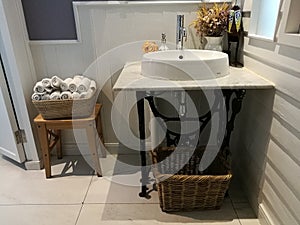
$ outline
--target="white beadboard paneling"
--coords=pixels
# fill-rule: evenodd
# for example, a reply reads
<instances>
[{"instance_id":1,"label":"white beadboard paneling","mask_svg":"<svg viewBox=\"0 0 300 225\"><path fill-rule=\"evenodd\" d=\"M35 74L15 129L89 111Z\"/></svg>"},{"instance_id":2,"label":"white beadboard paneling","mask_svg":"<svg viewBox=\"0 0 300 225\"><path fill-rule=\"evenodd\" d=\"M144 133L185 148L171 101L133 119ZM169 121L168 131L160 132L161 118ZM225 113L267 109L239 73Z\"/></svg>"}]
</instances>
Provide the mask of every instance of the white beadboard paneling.
<instances>
[{"instance_id":1,"label":"white beadboard paneling","mask_svg":"<svg viewBox=\"0 0 300 225\"><path fill-rule=\"evenodd\" d=\"M290 46L282 45L280 45L280 48L278 50L278 54L284 56L291 58L292 58L299 61L300 59L300 52L298 48ZM299 38L299 35L298 36Z\"/></svg>"},{"instance_id":2,"label":"white beadboard paneling","mask_svg":"<svg viewBox=\"0 0 300 225\"><path fill-rule=\"evenodd\" d=\"M106 19L107 24L106 29L102 32L107 32L109 36L110 42L109 48L113 48L136 39L137 31L141 28L135 27L134 26L134 11L130 8L119 8L117 7L116 9L112 8L107 9L107 21Z\"/></svg>"},{"instance_id":3,"label":"white beadboard paneling","mask_svg":"<svg viewBox=\"0 0 300 225\"><path fill-rule=\"evenodd\" d=\"M283 224L278 217L278 216L274 211L271 204L264 199L260 205L259 206L259 215L258 213L259 220L261 224L262 225L281 225Z\"/></svg>"},{"instance_id":4,"label":"white beadboard paneling","mask_svg":"<svg viewBox=\"0 0 300 225\"><path fill-rule=\"evenodd\" d=\"M53 75L57 75L61 74L61 71L59 65L60 65L58 60L56 46L54 45L46 46L48 45L44 46L43 47L44 55L44 59L46 63L45 65L47 73L48 74L44 74L44 77L41 78L48 77Z\"/></svg>"},{"instance_id":5,"label":"white beadboard paneling","mask_svg":"<svg viewBox=\"0 0 300 225\"><path fill-rule=\"evenodd\" d=\"M177 17L177 13L175 12L165 10L164 12L163 10L163 15L161 25L162 32L165 32L167 36L167 42L170 43L174 44L175 47L176 34L176 30L174 27L176 23L176 18L175 20L173 19ZM189 34L188 40L192 39L191 38L191 36ZM158 37L154 39L160 39L161 36Z\"/></svg>"},{"instance_id":6,"label":"white beadboard paneling","mask_svg":"<svg viewBox=\"0 0 300 225\"><path fill-rule=\"evenodd\" d=\"M274 112L281 118L290 124L292 124L294 128L300 132L300 108L292 104L280 96L278 95L275 96L274 107Z\"/></svg>"},{"instance_id":7,"label":"white beadboard paneling","mask_svg":"<svg viewBox=\"0 0 300 225\"><path fill-rule=\"evenodd\" d=\"M46 77L50 77L53 75L58 75L63 78L71 77L76 74L82 74L85 69L88 65L84 56L84 48L82 48L82 45L64 45L58 46L52 45L42 46L36 45L32 45L31 49L33 56L37 74L38 80L40 80Z\"/></svg>"},{"instance_id":8,"label":"white beadboard paneling","mask_svg":"<svg viewBox=\"0 0 300 225\"><path fill-rule=\"evenodd\" d=\"M31 51L34 62L36 72L37 80L41 80L43 78L47 76L47 68L45 58L43 46L35 45L31 45L33 46L30 46Z\"/></svg>"},{"instance_id":9,"label":"white beadboard paneling","mask_svg":"<svg viewBox=\"0 0 300 225\"><path fill-rule=\"evenodd\" d=\"M266 175L268 179L268 181L276 191L277 195L280 195L281 200L285 203L283 204L286 205L292 213L296 220L300 223L300 196L297 197L289 188L287 185L281 178L278 174L272 167L269 163L266 166Z\"/></svg>"},{"instance_id":10,"label":"white beadboard paneling","mask_svg":"<svg viewBox=\"0 0 300 225\"><path fill-rule=\"evenodd\" d=\"M290 96L292 96L296 99L300 99L300 95L299 88L300 79L296 77L283 72L266 65L263 63L257 60L251 58L247 56L244 57L246 67L255 72L261 76L269 80L274 83L277 89L286 94Z\"/></svg>"},{"instance_id":11,"label":"white beadboard paneling","mask_svg":"<svg viewBox=\"0 0 300 225\"><path fill-rule=\"evenodd\" d=\"M279 143L285 150L288 155L300 166L300 153L299 148L300 144L300 140L295 136L275 118L273 118L273 120L271 130L272 139L276 139L274 140Z\"/></svg>"},{"instance_id":12,"label":"white beadboard paneling","mask_svg":"<svg viewBox=\"0 0 300 225\"><path fill-rule=\"evenodd\" d=\"M61 78L66 79L64 78L72 77L76 74L82 74L84 70L85 67L82 52L83 49L78 45L70 46L72 45L68 45L64 46L61 46L56 48L56 52L58 64L58 66L60 69L60 73L58 74Z\"/></svg>"},{"instance_id":13,"label":"white beadboard paneling","mask_svg":"<svg viewBox=\"0 0 300 225\"><path fill-rule=\"evenodd\" d=\"M273 206L274 212L283 223L279 223L278 225L281 224L296 225L300 224L298 222L293 216L290 212L289 209L287 209L285 205L274 191L271 184L270 184L266 181L264 184L263 189L263 193L268 200L269 204Z\"/></svg>"},{"instance_id":14,"label":"white beadboard paneling","mask_svg":"<svg viewBox=\"0 0 300 225\"><path fill-rule=\"evenodd\" d=\"M99 56L103 55L105 52L109 51L110 47L110 34L108 31L109 28L113 29L114 25L114 22L109 20L105 9L95 9L91 10L91 17L90 15L91 21L91 27L92 33L93 43L92 43L95 49L96 55Z\"/></svg>"},{"instance_id":15,"label":"white beadboard paneling","mask_svg":"<svg viewBox=\"0 0 300 225\"><path fill-rule=\"evenodd\" d=\"M108 56L110 60L110 75L112 75L119 71L124 67L125 63L135 61L141 60L143 52L142 53L142 48L141 46L143 45L144 41L138 41L134 42L129 42L125 44L121 45L110 50Z\"/></svg>"},{"instance_id":16,"label":"white beadboard paneling","mask_svg":"<svg viewBox=\"0 0 300 225\"><path fill-rule=\"evenodd\" d=\"M269 43L269 44L263 41L255 40L255 43L252 39L245 37L244 40L244 52L246 53L250 53L262 58L275 65L288 68L295 71L300 71L299 64L299 60L297 60L300 53L300 46L293 51L294 57L293 59L292 55L288 57L279 54L280 47L281 46L276 43ZM274 51L271 51L265 48L266 46L267 45L273 45L274 47ZM247 66L247 64L244 65L248 68L251 69L251 68ZM256 43L256 45L253 44Z\"/></svg>"},{"instance_id":17,"label":"white beadboard paneling","mask_svg":"<svg viewBox=\"0 0 300 225\"><path fill-rule=\"evenodd\" d=\"M272 164L274 168L279 173L282 178L294 193L295 195L300 196L300 166L293 161L284 151L271 140L270 143L268 153L268 158Z\"/></svg>"},{"instance_id":18,"label":"white beadboard paneling","mask_svg":"<svg viewBox=\"0 0 300 225\"><path fill-rule=\"evenodd\" d=\"M158 7L156 6L152 6L148 12L146 8L145 8L134 13L132 18L133 22L133 29L135 29L136 30L132 33L136 36L137 40L148 40L146 39L153 40L159 40L162 32L166 32L165 29L164 12L164 10L162 10ZM173 22L168 25L171 27L175 27L176 18ZM149 19L146 23L145 18Z\"/></svg>"},{"instance_id":19,"label":"white beadboard paneling","mask_svg":"<svg viewBox=\"0 0 300 225\"><path fill-rule=\"evenodd\" d=\"M83 74L94 79L95 79L96 83L97 81L98 87L101 91L103 87L109 80L110 78L110 64L112 59L110 58L108 54L102 56L100 56L92 62L84 72Z\"/></svg>"},{"instance_id":20,"label":"white beadboard paneling","mask_svg":"<svg viewBox=\"0 0 300 225\"><path fill-rule=\"evenodd\" d=\"M96 55L95 40L95 36L92 29L92 21L89 9L83 7L78 9L81 35L81 42L79 45L81 46L82 50L83 59L85 67L84 69L88 69L86 68L96 59L97 53ZM102 27L98 27L99 30Z\"/></svg>"},{"instance_id":21,"label":"white beadboard paneling","mask_svg":"<svg viewBox=\"0 0 300 225\"><path fill-rule=\"evenodd\" d=\"M147 7L139 6L135 6L129 7L119 6L100 8L93 9L92 14L94 28L93 28L96 38L95 40L98 54L102 54L105 49L115 47L128 42L143 40L160 40L161 33L163 32L167 33L167 40L172 44L175 42L176 16L179 12L185 14L186 22L186 28L196 16L194 12L197 8L197 4L184 7L179 10L177 6L173 6L171 5L165 8L157 5L152 5ZM188 42L186 42L186 46L194 46L190 42L190 38L188 38ZM108 42L105 45L104 42Z\"/></svg>"}]
</instances>

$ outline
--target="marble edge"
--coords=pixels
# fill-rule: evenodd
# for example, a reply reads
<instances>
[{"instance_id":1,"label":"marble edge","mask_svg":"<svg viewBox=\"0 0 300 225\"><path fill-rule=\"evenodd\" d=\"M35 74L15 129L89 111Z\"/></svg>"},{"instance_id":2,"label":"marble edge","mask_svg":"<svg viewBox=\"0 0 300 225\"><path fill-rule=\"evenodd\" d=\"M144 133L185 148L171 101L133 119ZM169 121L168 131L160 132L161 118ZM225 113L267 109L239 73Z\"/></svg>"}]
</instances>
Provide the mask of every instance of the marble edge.
<instances>
[{"instance_id":1,"label":"marble edge","mask_svg":"<svg viewBox=\"0 0 300 225\"><path fill-rule=\"evenodd\" d=\"M153 79L144 77L139 74L140 68L140 62L129 62L125 64L125 65L117 81L113 87L114 91L141 91L145 90L150 91L182 90L217 89L271 89L275 87L274 83L273 83L258 75L252 71L246 68L240 68L230 67L230 75L212 80L186 81L170 81ZM229 83L230 79L241 83ZM240 76L239 79L235 79L235 76ZM153 84L153 86L149 86L149 83ZM243 77L247 77L247 79L245 78L243 82ZM126 74L128 76L125 78ZM136 72L131 71L135 70ZM251 76L250 78L247 76Z\"/></svg>"}]
</instances>

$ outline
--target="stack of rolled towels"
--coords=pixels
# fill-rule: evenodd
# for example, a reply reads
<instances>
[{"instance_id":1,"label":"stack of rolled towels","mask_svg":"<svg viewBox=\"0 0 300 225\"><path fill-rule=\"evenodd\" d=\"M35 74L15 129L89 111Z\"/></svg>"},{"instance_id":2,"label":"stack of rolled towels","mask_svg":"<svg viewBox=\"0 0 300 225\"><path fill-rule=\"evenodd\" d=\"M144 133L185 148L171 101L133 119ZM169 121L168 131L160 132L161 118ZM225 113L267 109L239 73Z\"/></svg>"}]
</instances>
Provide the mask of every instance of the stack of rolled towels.
<instances>
[{"instance_id":1,"label":"stack of rolled towels","mask_svg":"<svg viewBox=\"0 0 300 225\"><path fill-rule=\"evenodd\" d=\"M52 100L81 99L90 98L96 90L96 82L84 76L80 75L76 75L72 78L68 78L64 80L57 76L54 76L50 78L45 78L40 81L36 83L33 89L34 93L32 95L32 100L38 101L41 100Z\"/></svg>"}]
</instances>

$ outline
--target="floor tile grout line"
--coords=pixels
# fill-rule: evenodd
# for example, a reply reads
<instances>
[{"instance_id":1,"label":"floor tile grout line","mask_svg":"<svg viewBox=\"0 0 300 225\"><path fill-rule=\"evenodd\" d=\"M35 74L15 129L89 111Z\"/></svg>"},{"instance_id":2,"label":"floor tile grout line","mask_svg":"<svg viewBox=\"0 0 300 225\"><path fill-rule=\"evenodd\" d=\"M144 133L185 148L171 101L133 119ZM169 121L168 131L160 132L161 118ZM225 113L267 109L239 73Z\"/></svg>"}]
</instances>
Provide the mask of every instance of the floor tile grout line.
<instances>
[{"instance_id":1,"label":"floor tile grout line","mask_svg":"<svg viewBox=\"0 0 300 225\"><path fill-rule=\"evenodd\" d=\"M242 225L242 224L239 217L236 209L234 205L233 201L230 196L229 194L229 198L233 209L235 213L237 218L240 225Z\"/></svg>"},{"instance_id":2,"label":"floor tile grout line","mask_svg":"<svg viewBox=\"0 0 300 225\"><path fill-rule=\"evenodd\" d=\"M92 183L94 176L93 174L91 177L91 179L89 183L88 187L84 196L84 198L81 204L80 210L79 211L74 225L78 224L78 221L82 211L83 207L85 203L86 198Z\"/></svg>"},{"instance_id":3,"label":"floor tile grout line","mask_svg":"<svg viewBox=\"0 0 300 225\"><path fill-rule=\"evenodd\" d=\"M78 223L79 218L81 214L84 204L85 203L82 203L79 211L74 225L77 225Z\"/></svg>"},{"instance_id":4,"label":"floor tile grout line","mask_svg":"<svg viewBox=\"0 0 300 225\"><path fill-rule=\"evenodd\" d=\"M14 204L0 204L0 207L4 207L17 206L75 206L83 204L81 203L21 203L17 204L18 203Z\"/></svg>"},{"instance_id":5,"label":"floor tile grout line","mask_svg":"<svg viewBox=\"0 0 300 225\"><path fill-rule=\"evenodd\" d=\"M127 202L120 203L116 202L112 203L108 202L104 202L100 203L84 203L84 205L106 205L104 204L111 205L116 205L114 204L123 205L159 205L159 201L158 203L135 203L129 202L125 203Z\"/></svg>"},{"instance_id":6,"label":"floor tile grout line","mask_svg":"<svg viewBox=\"0 0 300 225\"><path fill-rule=\"evenodd\" d=\"M93 181L93 179L95 175L93 175L92 174L91 179L90 181L87 189L83 199L82 204L85 204L85 201L87 197L89 190Z\"/></svg>"}]
</instances>

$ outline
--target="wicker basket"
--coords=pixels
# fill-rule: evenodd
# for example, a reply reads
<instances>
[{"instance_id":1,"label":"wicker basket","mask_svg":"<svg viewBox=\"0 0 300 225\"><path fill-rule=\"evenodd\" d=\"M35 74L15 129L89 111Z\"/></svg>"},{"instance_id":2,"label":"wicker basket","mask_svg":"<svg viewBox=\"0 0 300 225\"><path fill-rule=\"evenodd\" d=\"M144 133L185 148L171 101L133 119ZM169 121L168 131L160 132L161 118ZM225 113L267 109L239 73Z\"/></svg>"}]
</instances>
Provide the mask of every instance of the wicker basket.
<instances>
[{"instance_id":1,"label":"wicker basket","mask_svg":"<svg viewBox=\"0 0 300 225\"><path fill-rule=\"evenodd\" d=\"M166 212L171 211L185 211L209 209L219 209L222 205L225 194L228 189L230 181L232 176L229 165L220 152L211 165L201 174L198 169L205 148L203 147L196 149L194 153L186 152L183 150L174 152L174 148L168 147L159 147L152 151L151 152L153 164L153 173L155 177L159 196L161 210ZM179 171L174 175L173 171Z\"/></svg>"},{"instance_id":2,"label":"wicker basket","mask_svg":"<svg viewBox=\"0 0 300 225\"><path fill-rule=\"evenodd\" d=\"M95 93L97 92L94 92L94 93L91 97L86 99L66 100L50 100L32 101L34 105L38 111L42 116L45 119L53 119L82 118L90 116L93 113L96 102L97 95Z\"/></svg>"}]
</instances>

